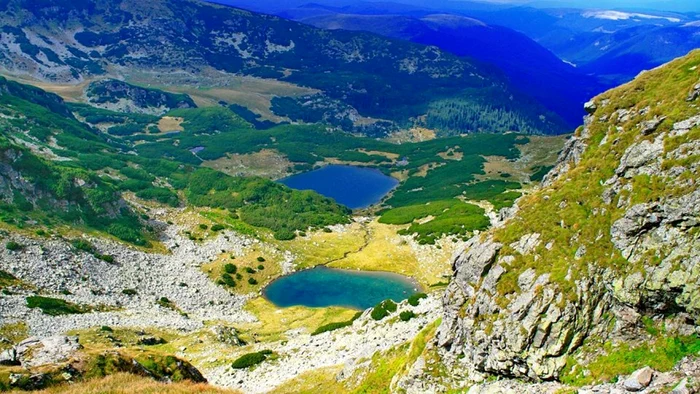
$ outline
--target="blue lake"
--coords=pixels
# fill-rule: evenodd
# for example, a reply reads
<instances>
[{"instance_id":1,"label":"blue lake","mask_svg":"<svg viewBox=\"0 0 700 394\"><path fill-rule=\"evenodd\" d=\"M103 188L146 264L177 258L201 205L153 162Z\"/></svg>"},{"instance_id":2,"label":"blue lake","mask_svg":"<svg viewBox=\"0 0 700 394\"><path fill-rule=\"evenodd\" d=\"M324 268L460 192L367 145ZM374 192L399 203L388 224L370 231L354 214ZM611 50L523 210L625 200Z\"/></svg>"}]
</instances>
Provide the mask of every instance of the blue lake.
<instances>
[{"instance_id":1,"label":"blue lake","mask_svg":"<svg viewBox=\"0 0 700 394\"><path fill-rule=\"evenodd\" d=\"M402 275L380 272L353 271L321 267L301 271L281 278L274 281L263 290L263 296L279 307L301 306L314 307L340 306L358 309L367 309L386 299L391 299L398 302L421 290L419 285L409 278Z\"/></svg>"},{"instance_id":2,"label":"blue lake","mask_svg":"<svg viewBox=\"0 0 700 394\"><path fill-rule=\"evenodd\" d=\"M313 190L325 196L332 198L337 202L352 209L365 208L377 203L399 184L397 180L383 174L379 170L351 166L337 165L330 165L319 169L285 178L278 181L291 188L301 190Z\"/></svg>"}]
</instances>

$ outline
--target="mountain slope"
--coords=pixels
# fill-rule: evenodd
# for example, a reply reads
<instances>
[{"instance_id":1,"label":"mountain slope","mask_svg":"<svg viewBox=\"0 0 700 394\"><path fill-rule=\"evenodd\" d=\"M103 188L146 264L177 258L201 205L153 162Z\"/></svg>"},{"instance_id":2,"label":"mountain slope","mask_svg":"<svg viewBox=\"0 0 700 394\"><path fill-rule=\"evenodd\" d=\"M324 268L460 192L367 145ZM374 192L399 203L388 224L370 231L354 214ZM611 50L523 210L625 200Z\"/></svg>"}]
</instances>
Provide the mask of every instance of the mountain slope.
<instances>
[{"instance_id":1,"label":"mountain slope","mask_svg":"<svg viewBox=\"0 0 700 394\"><path fill-rule=\"evenodd\" d=\"M476 115L486 119L501 110L505 110L519 120L493 131L508 130L551 133L566 131L566 127L557 116L550 113L534 100L510 87L499 73L436 49L362 33L330 32L274 17L197 1L179 0L150 2L91 0L77 3L65 0L47 3L21 0L11 0L0 3L3 40L0 44L0 65L9 73L53 81L74 82L98 76L128 74L143 71L170 72L183 70L192 74L192 84L197 85L197 74L211 67L229 73L276 79L322 90L329 101L341 101L368 117L391 120L403 125L411 124L412 119L427 114L432 103L445 99L457 99L485 107ZM462 131L483 130L482 124L464 122L461 126Z\"/></svg>"},{"instance_id":2,"label":"mountain slope","mask_svg":"<svg viewBox=\"0 0 700 394\"><path fill-rule=\"evenodd\" d=\"M507 75L511 83L520 90L528 93L574 126L579 124L583 113L581 106L591 97L606 89L595 78L562 61L552 53L523 34L504 27L488 25L478 20L457 15L427 13L423 11L420 16L381 14L346 14L337 12L335 8L307 6L285 11L282 15L325 29L367 31L386 36L438 47L445 51L495 65Z\"/></svg>"},{"instance_id":3,"label":"mountain slope","mask_svg":"<svg viewBox=\"0 0 700 394\"><path fill-rule=\"evenodd\" d=\"M693 14L688 14L652 11L628 12L601 9L593 10L550 8L540 9L528 7L511 7L495 11L483 11L473 10L465 11L465 15L473 16L489 23L508 27L523 33L554 53L559 57L574 64L583 71L605 79L608 83L617 84L629 81L641 71L653 68L680 56L700 46L700 29Z\"/></svg>"},{"instance_id":4,"label":"mountain slope","mask_svg":"<svg viewBox=\"0 0 700 394\"><path fill-rule=\"evenodd\" d=\"M466 250L454 260L455 274L444 299L445 313L437 339L455 368L474 378L492 375L583 384L609 380L647 365L667 371L684 356L696 352L700 343L694 328L700 317L700 303L698 298L700 257L700 190L698 186L700 162L700 50L641 76L628 84L598 96L586 106L591 115L565 148L556 167L545 177L543 189L518 201L519 209L503 226L471 240Z\"/></svg>"}]
</instances>

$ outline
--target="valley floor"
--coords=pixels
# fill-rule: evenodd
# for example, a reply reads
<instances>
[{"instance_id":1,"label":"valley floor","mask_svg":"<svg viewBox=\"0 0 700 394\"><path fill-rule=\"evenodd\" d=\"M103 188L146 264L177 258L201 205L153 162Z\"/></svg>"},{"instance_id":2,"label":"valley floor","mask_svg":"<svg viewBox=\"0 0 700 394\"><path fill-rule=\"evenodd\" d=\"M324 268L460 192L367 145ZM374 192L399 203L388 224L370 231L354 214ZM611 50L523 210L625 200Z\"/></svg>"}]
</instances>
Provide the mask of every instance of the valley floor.
<instances>
[{"instance_id":1,"label":"valley floor","mask_svg":"<svg viewBox=\"0 0 700 394\"><path fill-rule=\"evenodd\" d=\"M143 351L170 354L189 361L214 385L256 393L272 391L293 392L295 385L306 384L306 375L322 373L362 381L374 357L410 343L426 327L434 327L441 314L440 293L450 273L449 256L463 244L446 238L433 245L420 245L409 237L397 235L398 226L381 224L371 217L356 217L352 224L332 226L331 232L317 231L290 241L276 241L270 236L249 237L229 230L214 232L206 225L212 212L153 207L149 212L151 225L162 228L160 244L149 250L141 250L107 239L69 233L49 236L4 231L2 243L14 242L22 247L18 250L0 249L0 269L15 276L6 296L0 297L0 330L5 338L10 331L19 339L28 336L77 335L86 353L105 351L115 347L137 352ZM325 324L351 320L357 311L345 308L278 308L260 295L263 286L281 275L322 264L339 268L395 272L416 278L430 295L416 306L400 303L398 310L382 321L374 321L367 310L348 327L318 335L310 334ZM242 355L259 350L271 350L275 357L256 368L233 370L230 364ZM254 286L240 279L234 288L217 282L227 262L236 264L238 271L258 281ZM29 298L37 296L65 303L65 308L77 307L82 313L65 313L27 306ZM83 239L95 249L90 253L76 248L76 239ZM246 344L221 340L221 332L229 332ZM399 313L410 310L414 315L408 322L399 318ZM144 337L159 338L154 344L144 345ZM265 269L249 273L244 269L264 265ZM112 256L111 263L100 259L99 255Z\"/></svg>"}]
</instances>

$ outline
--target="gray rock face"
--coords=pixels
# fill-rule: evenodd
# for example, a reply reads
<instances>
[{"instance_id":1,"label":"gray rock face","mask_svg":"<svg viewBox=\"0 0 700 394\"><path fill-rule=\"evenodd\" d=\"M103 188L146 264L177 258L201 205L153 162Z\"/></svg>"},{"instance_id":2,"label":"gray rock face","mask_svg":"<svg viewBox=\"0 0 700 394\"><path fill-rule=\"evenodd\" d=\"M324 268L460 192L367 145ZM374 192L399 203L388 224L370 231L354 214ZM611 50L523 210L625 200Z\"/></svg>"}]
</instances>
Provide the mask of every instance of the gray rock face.
<instances>
[{"instance_id":1,"label":"gray rock face","mask_svg":"<svg viewBox=\"0 0 700 394\"><path fill-rule=\"evenodd\" d=\"M584 105L584 110L589 114L591 114L595 113L598 108L598 106L593 100L586 102Z\"/></svg>"},{"instance_id":2,"label":"gray rock face","mask_svg":"<svg viewBox=\"0 0 700 394\"><path fill-rule=\"evenodd\" d=\"M578 164L588 145L586 141L588 137L589 133L588 127L593 120L592 114L584 118L584 129L579 137L575 136L569 139L566 143L553 168L542 180L542 187L550 187L556 180L561 178L565 174L574 166Z\"/></svg>"},{"instance_id":3,"label":"gray rock face","mask_svg":"<svg viewBox=\"0 0 700 394\"><path fill-rule=\"evenodd\" d=\"M520 293L507 299L507 306L502 308L496 288L497 281L506 271L505 265L511 256L498 256L502 246L489 239L483 240L475 238L468 242L466 251L456 257L454 266L455 272L453 280L447 288L443 301L444 315L437 336L437 344L445 348L448 354L460 359L459 369L521 378L540 379L555 379L566 362L566 355L579 346L593 323L599 320L608 304L604 289L593 280L579 282L577 291L583 301L578 305L568 302L562 302L561 295L550 282L548 274L537 276L534 270L525 271L518 279ZM521 240L523 244L538 237L527 235ZM495 321L486 321L485 316L499 316ZM597 271L591 278L603 275Z\"/></svg>"},{"instance_id":4,"label":"gray rock face","mask_svg":"<svg viewBox=\"0 0 700 394\"><path fill-rule=\"evenodd\" d=\"M482 244L477 236L468 241L465 252L456 256L453 263L454 279L449 285L443 298L443 305L448 308L445 312L442 324L438 332L438 343L442 346L446 346L459 339L456 331L459 327L462 319L460 315L463 307L468 299L475 296L475 286L483 275L494 261L498 251L502 245L488 241Z\"/></svg>"},{"instance_id":5,"label":"gray rock face","mask_svg":"<svg viewBox=\"0 0 700 394\"><path fill-rule=\"evenodd\" d=\"M700 98L700 83L694 85L693 88L690 93L689 93L687 98L686 101L690 102L696 100L699 96Z\"/></svg>"},{"instance_id":6,"label":"gray rock face","mask_svg":"<svg viewBox=\"0 0 700 394\"><path fill-rule=\"evenodd\" d=\"M660 125L666 118L667 117L660 117L660 118L655 116L654 118L648 121L645 121L640 124L640 133L643 135L647 135L653 133Z\"/></svg>"},{"instance_id":7,"label":"gray rock face","mask_svg":"<svg viewBox=\"0 0 700 394\"><path fill-rule=\"evenodd\" d=\"M466 379L478 382L490 375L539 381L557 379L568 359L588 338L617 341L639 340L642 317L663 314L664 325L676 335L693 335L697 330L694 322L700 321L700 191L698 187L700 142L687 136L700 125L700 114L675 122L670 131L662 130L666 117L653 115L653 107L608 109L605 100L587 105L588 116L582 133L568 141L555 166L544 178L541 201L547 201L569 177L579 182L590 174L602 188L599 196L576 196L556 202L553 225L560 221L559 215L576 204L583 206L588 217L601 216L605 221L592 220L600 229L566 227L564 217L560 225L567 233L552 240L552 233L529 233L525 214L503 225L519 226L520 239L505 247L493 240L505 235L496 230L469 241L465 250L455 258L453 279L443 298L444 317L435 342L444 350L445 358L456 370L465 371ZM644 391L679 383L677 376L663 375L659 380L651 369L644 369L617 383L580 391L590 393ZM601 172L593 174L570 170L578 166L589 148L593 157L601 157ZM547 268L564 261L572 265L567 276ZM610 262L600 255L594 260L589 257L600 251L597 242L610 250ZM548 260L547 253L562 252L563 247L569 254L561 260ZM586 161L587 170L595 171L595 163ZM611 178L597 181L602 173ZM516 268L519 276L507 275ZM571 276L572 267L579 271ZM601 143L589 144L594 139Z\"/></svg>"},{"instance_id":8,"label":"gray rock face","mask_svg":"<svg viewBox=\"0 0 700 394\"><path fill-rule=\"evenodd\" d=\"M7 364L14 365L20 365L26 368L58 363L66 361L82 347L75 336L65 336L59 335L41 339L35 337L29 338L21 342L10 350L3 352L2 359L7 361Z\"/></svg>"}]
</instances>

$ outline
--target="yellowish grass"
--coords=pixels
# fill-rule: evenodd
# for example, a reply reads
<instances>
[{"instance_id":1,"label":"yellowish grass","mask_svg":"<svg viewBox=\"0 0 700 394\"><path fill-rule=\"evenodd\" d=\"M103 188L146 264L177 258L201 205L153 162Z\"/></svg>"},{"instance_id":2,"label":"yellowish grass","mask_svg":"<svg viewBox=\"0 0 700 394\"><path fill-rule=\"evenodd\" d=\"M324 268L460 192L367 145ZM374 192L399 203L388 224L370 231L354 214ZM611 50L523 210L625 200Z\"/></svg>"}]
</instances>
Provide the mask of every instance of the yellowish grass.
<instances>
[{"instance_id":1,"label":"yellowish grass","mask_svg":"<svg viewBox=\"0 0 700 394\"><path fill-rule=\"evenodd\" d=\"M43 390L33 392L39 394L131 394L135 393L146 394L159 394L163 393L176 394L230 394L239 393L239 391L230 390L218 388L205 384L197 384L189 382L171 383L167 383L157 382L151 379L130 374L120 373L101 378L75 384L58 386Z\"/></svg>"},{"instance_id":2,"label":"yellowish grass","mask_svg":"<svg viewBox=\"0 0 700 394\"><path fill-rule=\"evenodd\" d=\"M391 160L397 160L401 157L399 156L401 155L394 153L379 151L368 151L364 149L359 149L359 153L360 152L370 155L376 155L383 156Z\"/></svg>"},{"instance_id":3,"label":"yellowish grass","mask_svg":"<svg viewBox=\"0 0 700 394\"><path fill-rule=\"evenodd\" d=\"M338 307L316 308L310 308L298 306L286 308L280 308L261 297L249 301L244 308L260 320L254 323L250 323L240 326L241 330L248 336L253 336L256 340L266 342L284 339L284 333L290 330L303 329L310 333L321 326L333 322L346 321L353 317L356 311L351 309Z\"/></svg>"},{"instance_id":4,"label":"yellowish grass","mask_svg":"<svg viewBox=\"0 0 700 394\"><path fill-rule=\"evenodd\" d=\"M190 85L191 74L175 73L171 75L155 75L151 73L132 73L127 80L132 83L175 93L184 93L189 95L199 107L219 106L220 101L242 105L261 115L265 119L277 122L287 119L274 115L270 109L272 97L295 97L318 93L318 90L308 88L276 80L226 74L211 70L203 70L199 80L202 85L194 86Z\"/></svg>"},{"instance_id":5,"label":"yellowish grass","mask_svg":"<svg viewBox=\"0 0 700 394\"><path fill-rule=\"evenodd\" d=\"M462 161L464 155L461 151L456 151L453 147L447 150L448 151L437 153L439 154L437 155L446 160Z\"/></svg>"},{"instance_id":6,"label":"yellowish grass","mask_svg":"<svg viewBox=\"0 0 700 394\"><path fill-rule=\"evenodd\" d=\"M163 116L158 122L158 128L160 132L166 132L183 131L184 129L181 124L185 120L181 117L177 117Z\"/></svg>"},{"instance_id":7,"label":"yellowish grass","mask_svg":"<svg viewBox=\"0 0 700 394\"><path fill-rule=\"evenodd\" d=\"M210 277L212 281L217 282L225 272L223 267L227 264L234 264L237 268L237 273L241 275L241 279L236 279L236 286L226 288L235 293L244 294L255 293L259 291L267 284L282 274L280 263L282 256L277 252L270 248L260 247L262 248L252 248L241 256L232 256L228 253L221 254L217 259L212 262L202 265L202 270ZM255 279L258 283L253 285L248 282L249 277ZM250 273L246 272L246 268L252 268L256 273ZM257 257L265 258L265 262L258 262ZM262 270L257 269L261 264L265 268Z\"/></svg>"},{"instance_id":8,"label":"yellowish grass","mask_svg":"<svg viewBox=\"0 0 700 394\"><path fill-rule=\"evenodd\" d=\"M27 84L40 88L44 90L58 95L65 100L71 102L83 102L84 100L83 95L85 87L94 79L87 80L78 84L66 84L52 83L43 81L39 81L17 77L2 75L9 79L20 83Z\"/></svg>"},{"instance_id":9,"label":"yellowish grass","mask_svg":"<svg viewBox=\"0 0 700 394\"><path fill-rule=\"evenodd\" d=\"M397 235L398 226L388 225L379 223L375 220L366 226L369 236L367 244L360 250L350 253L345 257L329 264L330 267L371 271L383 271L397 273L413 277L425 287L443 280L442 275L449 270L449 258L451 251L448 243L442 250L431 247L421 247L425 249L430 248L430 253L418 250L413 247L403 238Z\"/></svg>"},{"instance_id":10,"label":"yellowish grass","mask_svg":"<svg viewBox=\"0 0 700 394\"><path fill-rule=\"evenodd\" d=\"M364 226L359 223L354 223L345 227L342 232L327 233L319 231L310 234L306 237L298 237L294 240L290 241L279 242L279 247L283 249L288 250L297 256L297 268L307 268L331 262L343 258L346 254L358 251L366 244L367 232Z\"/></svg>"},{"instance_id":11,"label":"yellowish grass","mask_svg":"<svg viewBox=\"0 0 700 394\"><path fill-rule=\"evenodd\" d=\"M0 350L5 350L11 348L15 344L29 337L29 329L27 325L24 321L20 321L12 323L7 323L1 326L0 327L0 336L8 341L0 341Z\"/></svg>"}]
</instances>

